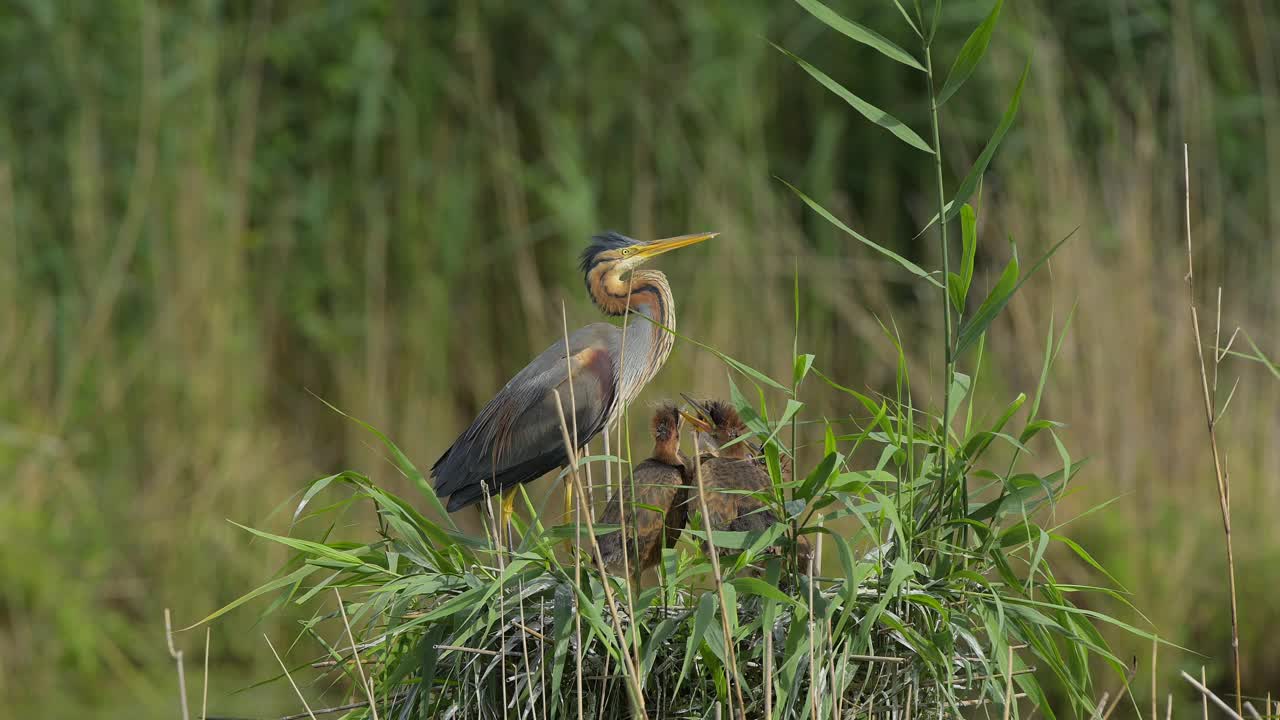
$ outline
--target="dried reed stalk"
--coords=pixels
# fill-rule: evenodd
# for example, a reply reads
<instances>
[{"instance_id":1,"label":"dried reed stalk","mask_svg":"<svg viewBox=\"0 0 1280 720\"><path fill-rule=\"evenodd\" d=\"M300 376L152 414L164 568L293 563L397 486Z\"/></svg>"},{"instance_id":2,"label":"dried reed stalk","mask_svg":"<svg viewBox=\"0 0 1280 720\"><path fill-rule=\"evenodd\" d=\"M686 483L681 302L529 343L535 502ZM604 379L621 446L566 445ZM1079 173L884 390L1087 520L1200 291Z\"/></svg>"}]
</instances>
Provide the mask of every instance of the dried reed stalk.
<instances>
[{"instance_id":1,"label":"dried reed stalk","mask_svg":"<svg viewBox=\"0 0 1280 720\"><path fill-rule=\"evenodd\" d=\"M718 553L713 540L709 509L706 500L706 493L701 471L701 455L695 446L694 458L696 485L703 522L703 528L706 534L706 548L712 567L716 590L721 610L721 619L725 645L726 665L733 670L726 669L726 679L736 692L740 713L739 717L745 720L745 712L746 706L743 697L731 632L728 619L728 606L724 592ZM729 704L729 717L734 717L732 700Z\"/></svg>"},{"instance_id":2,"label":"dried reed stalk","mask_svg":"<svg viewBox=\"0 0 1280 720\"><path fill-rule=\"evenodd\" d=\"M643 693L639 683L638 660L628 651L626 637L618 613L616 600L595 533L590 511L581 514L585 520L596 565L601 576L612 623L619 642L628 688L632 695L633 709L642 720L648 719ZM578 471L578 457L571 441L560 394L557 390L554 395L567 455L569 459L570 476L576 499L580 507L589 507Z\"/></svg>"},{"instance_id":3,"label":"dried reed stalk","mask_svg":"<svg viewBox=\"0 0 1280 720\"><path fill-rule=\"evenodd\" d=\"M1220 453L1216 437L1218 368L1226 353L1220 344L1221 316L1221 286L1218 291L1217 310L1213 350L1214 354L1213 379L1210 383L1204 357L1194 290L1194 271L1192 249L1188 146L1184 143L1185 220L1186 225L1188 272L1185 278L1187 286L1205 411L1208 435L1213 459L1225 539L1228 572L1231 616L1231 635L1235 681L1236 717L1243 715L1237 598L1230 511L1230 486L1225 457Z\"/></svg>"}]
</instances>

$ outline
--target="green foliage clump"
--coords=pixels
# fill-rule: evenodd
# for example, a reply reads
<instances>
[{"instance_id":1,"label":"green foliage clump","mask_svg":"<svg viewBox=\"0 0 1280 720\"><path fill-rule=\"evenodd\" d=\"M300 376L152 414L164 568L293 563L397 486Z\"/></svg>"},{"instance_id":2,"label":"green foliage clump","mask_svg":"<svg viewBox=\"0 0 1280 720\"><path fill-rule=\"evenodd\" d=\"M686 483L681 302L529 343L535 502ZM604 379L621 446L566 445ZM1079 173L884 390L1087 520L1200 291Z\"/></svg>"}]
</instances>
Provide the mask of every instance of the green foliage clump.
<instances>
[{"instance_id":1,"label":"green foliage clump","mask_svg":"<svg viewBox=\"0 0 1280 720\"><path fill-rule=\"evenodd\" d=\"M329 674L345 675L384 717L710 717L722 709L731 717L854 717L892 710L953 716L966 707L990 704L1016 716L1029 707L1054 718L1044 681L1050 679L1078 714L1094 705L1093 660L1126 670L1097 629L1106 623L1151 640L1147 633L1077 604L1071 597L1085 592L1120 597L1117 591L1058 582L1048 550L1056 544L1105 575L1105 571L1082 547L1061 533L1054 509L1082 464L1067 451L1056 422L1041 414L1045 385L1067 329L1049 322L1040 377L1031 397L1020 392L989 422L973 403L988 331L1014 294L1054 251L1024 270L1016 252L983 299L977 300L973 280L979 238L973 199L986 169L1017 112L1026 72L986 148L950 196L943 182L938 106L954 95L984 55L1003 4L998 1L963 46L940 87L931 62L936 19L918 10L901 15L920 39L925 61L813 0L799 3L825 24L924 74L930 89L932 143L785 49L809 74L869 119L928 156L935 170L942 271L930 271L859 234L793 186L804 202L843 231L926 282L943 319L940 343L944 353L940 411L925 410L899 333L881 325L898 365L893 393L864 393L839 383L814 355L796 351L790 386L715 350L730 372L730 398L762 446L773 486L758 496L781 520L759 533L706 532L696 512L682 543L664 552L657 584L637 587L597 566L581 512L557 524L522 491L530 519L477 537L461 532L448 518L424 476L388 438L373 430L401 471L432 507L430 516L356 472L342 472L309 485L293 519L333 518L323 542L251 531L293 549L294 557L278 578L213 614L207 620L264 593L280 591L274 604L327 605L327 590L337 590L343 610L319 610L301 629L323 646ZM328 540L342 512L359 503L371 503L378 517L379 539L365 543ZM819 383L842 394L853 409L840 419L808 417L801 392ZM1034 442L1051 445L1062 461L1058 470L1040 474L1021 466ZM614 462L620 475L628 461L610 455L578 461L560 477L578 493L591 466ZM805 474L787 478L781 467L809 445L821 445L821 458ZM341 617L360 639L344 645L326 642L319 628ZM319 493L338 484L351 491L342 502L307 513ZM804 567L795 550L799 537L835 561ZM947 232L958 216L961 253L953 273ZM699 538L730 554L723 564L704 554ZM835 532L832 524L851 517L855 532ZM793 295L798 329L801 297L798 276ZM786 536L788 552L768 552Z\"/></svg>"}]
</instances>

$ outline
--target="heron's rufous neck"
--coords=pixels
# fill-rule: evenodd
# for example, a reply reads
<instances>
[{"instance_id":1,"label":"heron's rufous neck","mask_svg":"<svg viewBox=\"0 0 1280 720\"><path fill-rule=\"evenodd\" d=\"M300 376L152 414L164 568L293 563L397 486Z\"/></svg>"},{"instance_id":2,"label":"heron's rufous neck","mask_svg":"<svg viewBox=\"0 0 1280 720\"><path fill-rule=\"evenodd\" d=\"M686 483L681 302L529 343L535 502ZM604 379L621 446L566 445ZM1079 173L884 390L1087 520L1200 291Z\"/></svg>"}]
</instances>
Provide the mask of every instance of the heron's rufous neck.
<instances>
[{"instance_id":1,"label":"heron's rufous neck","mask_svg":"<svg viewBox=\"0 0 1280 720\"><path fill-rule=\"evenodd\" d=\"M636 269L627 276L625 270L619 268L619 263L599 263L589 272L588 285L593 301L606 314L620 316L629 312L642 314L663 325L674 329L675 315L673 298L665 275L660 271L642 268Z\"/></svg>"},{"instance_id":2,"label":"heron's rufous neck","mask_svg":"<svg viewBox=\"0 0 1280 720\"><path fill-rule=\"evenodd\" d=\"M615 263L593 269L589 275L589 286L593 300L602 311L611 315L638 315L651 322L627 322L624 326L624 339L622 343L619 373L621 392L620 403L615 404L615 415L621 411L657 373L665 362L674 344L674 336L664 328L675 330L675 302L665 275L660 271L640 268L633 271L626 278Z\"/></svg>"}]
</instances>

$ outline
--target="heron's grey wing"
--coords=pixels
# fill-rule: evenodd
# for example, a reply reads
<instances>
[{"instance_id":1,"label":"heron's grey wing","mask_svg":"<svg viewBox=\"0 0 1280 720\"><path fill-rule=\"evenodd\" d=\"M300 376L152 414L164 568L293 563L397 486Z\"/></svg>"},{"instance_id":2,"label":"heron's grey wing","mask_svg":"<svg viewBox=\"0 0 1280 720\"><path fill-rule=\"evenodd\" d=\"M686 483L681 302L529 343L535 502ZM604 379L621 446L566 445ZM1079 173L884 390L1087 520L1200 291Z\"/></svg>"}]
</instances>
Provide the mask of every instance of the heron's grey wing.
<instances>
[{"instance_id":1,"label":"heron's grey wing","mask_svg":"<svg viewBox=\"0 0 1280 720\"><path fill-rule=\"evenodd\" d=\"M447 508L451 512L481 499L487 489L490 494L537 477L567 462L555 396L560 395L571 437L576 427L579 448L600 432L616 398L616 363L620 330L606 323L595 323L572 333L566 342L555 342L507 383L432 468L437 495L451 497Z\"/></svg>"}]
</instances>

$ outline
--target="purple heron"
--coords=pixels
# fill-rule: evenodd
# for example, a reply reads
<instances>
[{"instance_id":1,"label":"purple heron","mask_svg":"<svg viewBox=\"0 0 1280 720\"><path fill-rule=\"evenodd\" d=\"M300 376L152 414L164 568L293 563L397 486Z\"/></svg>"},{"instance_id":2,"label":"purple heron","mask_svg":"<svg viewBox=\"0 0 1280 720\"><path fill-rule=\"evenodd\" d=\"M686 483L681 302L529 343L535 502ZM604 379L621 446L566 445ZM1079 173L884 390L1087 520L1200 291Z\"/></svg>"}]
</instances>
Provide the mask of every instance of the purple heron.
<instances>
[{"instance_id":1,"label":"purple heron","mask_svg":"<svg viewBox=\"0 0 1280 720\"><path fill-rule=\"evenodd\" d=\"M625 558L634 579L660 561L663 548L672 547L678 540L686 521L688 492L688 475L693 466L680 450L681 416L674 404L666 403L657 408L651 422L654 445L653 455L635 467L629 482L623 480L621 491L610 501L600 519L600 523L624 525L625 530L599 537L601 553L609 570L616 573L624 569L623 533L626 537Z\"/></svg>"},{"instance_id":2,"label":"purple heron","mask_svg":"<svg viewBox=\"0 0 1280 720\"><path fill-rule=\"evenodd\" d=\"M699 233L646 242L610 232L595 236L580 257L588 293L597 307L607 316L633 315L624 335L623 329L609 323L593 323L555 342L516 375L487 403L470 425L441 456L430 470L438 497L448 497L447 510L453 512L537 478L568 463L556 403L557 392L579 449L612 423L660 369L673 348L674 336L664 328L675 329L675 304L664 273L640 266L658 255L714 238L717 233ZM511 513L513 493L503 503L502 524Z\"/></svg>"},{"instance_id":3,"label":"purple heron","mask_svg":"<svg viewBox=\"0 0 1280 720\"><path fill-rule=\"evenodd\" d=\"M685 395L685 399L693 409L693 413L681 413L695 429L696 450L700 455L700 465L708 515L705 522L710 530L754 532L766 530L779 521L777 515L760 500L750 495L725 490L757 492L771 488L771 479L759 455L759 446L748 440L738 440L751 432L731 405L717 400L697 401ZM802 559L808 558L808 542L801 536L798 549ZM690 467L691 484L698 483ZM784 473L790 474L790 466L784 468Z\"/></svg>"}]
</instances>

